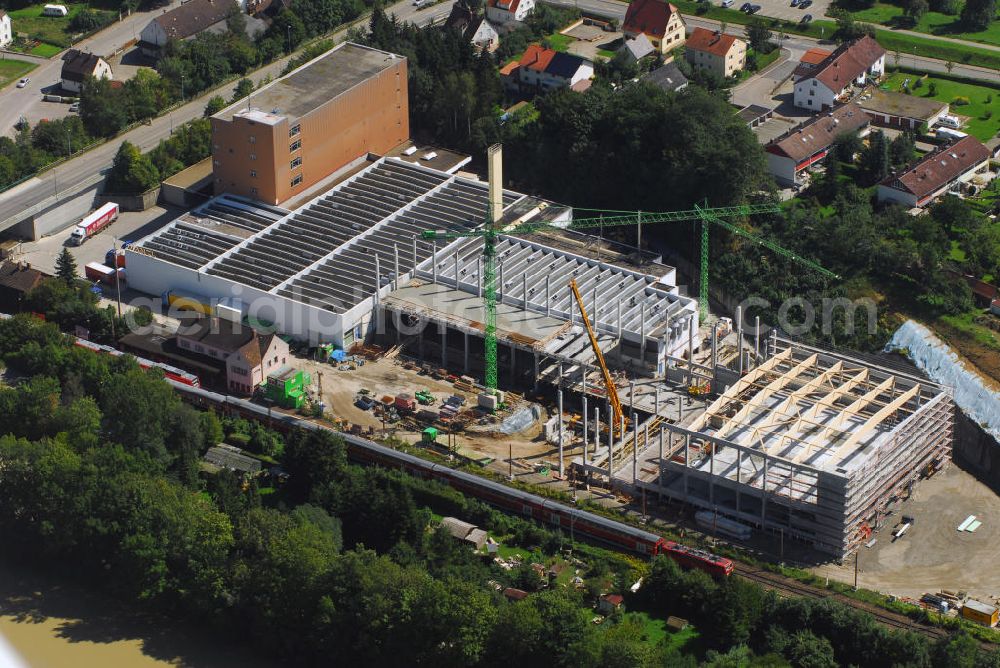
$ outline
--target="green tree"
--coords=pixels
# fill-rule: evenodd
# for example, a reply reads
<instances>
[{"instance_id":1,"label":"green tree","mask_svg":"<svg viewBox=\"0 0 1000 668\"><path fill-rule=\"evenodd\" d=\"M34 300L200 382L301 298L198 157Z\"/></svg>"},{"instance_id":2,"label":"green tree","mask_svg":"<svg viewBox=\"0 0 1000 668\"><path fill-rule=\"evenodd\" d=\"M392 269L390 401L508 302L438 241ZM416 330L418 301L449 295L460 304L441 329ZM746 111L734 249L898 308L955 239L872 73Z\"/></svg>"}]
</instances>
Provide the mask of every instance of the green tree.
<instances>
[{"instance_id":1,"label":"green tree","mask_svg":"<svg viewBox=\"0 0 1000 668\"><path fill-rule=\"evenodd\" d=\"M980 31L988 29L990 25L996 18L997 7L996 0L966 0L961 12L960 19L969 31Z\"/></svg>"},{"instance_id":2,"label":"green tree","mask_svg":"<svg viewBox=\"0 0 1000 668\"><path fill-rule=\"evenodd\" d=\"M88 132L94 136L109 137L120 131L128 121L128 111L127 106L124 102L122 89L113 88L109 79L96 79L88 76L83 83L80 96L80 117Z\"/></svg>"},{"instance_id":3,"label":"green tree","mask_svg":"<svg viewBox=\"0 0 1000 668\"><path fill-rule=\"evenodd\" d=\"M216 114L227 106L225 99L217 95L212 97L206 105L203 116L207 118Z\"/></svg>"},{"instance_id":4,"label":"green tree","mask_svg":"<svg viewBox=\"0 0 1000 668\"><path fill-rule=\"evenodd\" d=\"M892 167L897 168L901 168L907 166L916 156L914 137L910 132L903 132L893 139L889 146L889 157Z\"/></svg>"},{"instance_id":5,"label":"green tree","mask_svg":"<svg viewBox=\"0 0 1000 668\"><path fill-rule=\"evenodd\" d=\"M834 652L829 640L823 637L819 637L809 630L801 630L791 636L785 648L784 653L794 668L835 668L839 665L834 656Z\"/></svg>"},{"instance_id":6,"label":"green tree","mask_svg":"<svg viewBox=\"0 0 1000 668\"><path fill-rule=\"evenodd\" d=\"M136 146L125 140L118 150L108 177L108 188L110 192L136 194L145 192L159 183L160 177L158 171L148 156L141 153Z\"/></svg>"},{"instance_id":7,"label":"green tree","mask_svg":"<svg viewBox=\"0 0 1000 668\"><path fill-rule=\"evenodd\" d=\"M68 247L63 247L56 261L56 275L69 286L73 286L78 278L76 261Z\"/></svg>"},{"instance_id":8,"label":"green tree","mask_svg":"<svg viewBox=\"0 0 1000 668\"><path fill-rule=\"evenodd\" d=\"M770 41L773 37L773 33L770 29L767 21L761 17L755 17L745 26L745 33L749 43L752 48L759 53L767 53L774 48Z\"/></svg>"},{"instance_id":9,"label":"green tree","mask_svg":"<svg viewBox=\"0 0 1000 668\"><path fill-rule=\"evenodd\" d=\"M869 143L863 154L863 164L870 182L877 183L886 177L889 173L890 165L888 146L884 133L879 129L869 135Z\"/></svg>"},{"instance_id":10,"label":"green tree","mask_svg":"<svg viewBox=\"0 0 1000 668\"><path fill-rule=\"evenodd\" d=\"M908 18L912 25L916 25L929 10L929 5L928 0L906 0L904 11L904 15Z\"/></svg>"},{"instance_id":11,"label":"green tree","mask_svg":"<svg viewBox=\"0 0 1000 668\"><path fill-rule=\"evenodd\" d=\"M230 103L236 102L249 96L254 90L254 85L252 80L248 78L241 78L238 82L234 90L234 94L230 101Z\"/></svg>"}]
</instances>

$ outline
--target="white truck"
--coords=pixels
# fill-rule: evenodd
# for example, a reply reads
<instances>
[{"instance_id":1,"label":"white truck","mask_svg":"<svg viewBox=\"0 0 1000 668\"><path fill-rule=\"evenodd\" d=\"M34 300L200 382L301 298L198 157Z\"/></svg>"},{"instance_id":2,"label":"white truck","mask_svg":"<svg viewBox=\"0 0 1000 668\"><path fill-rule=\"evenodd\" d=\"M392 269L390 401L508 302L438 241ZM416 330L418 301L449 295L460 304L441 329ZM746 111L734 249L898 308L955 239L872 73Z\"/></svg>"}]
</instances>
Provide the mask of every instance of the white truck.
<instances>
[{"instance_id":1,"label":"white truck","mask_svg":"<svg viewBox=\"0 0 1000 668\"><path fill-rule=\"evenodd\" d=\"M82 245L86 240L95 235L116 220L119 214L119 207L117 203L111 202L102 206L82 219L70 235L70 243L77 246Z\"/></svg>"}]
</instances>

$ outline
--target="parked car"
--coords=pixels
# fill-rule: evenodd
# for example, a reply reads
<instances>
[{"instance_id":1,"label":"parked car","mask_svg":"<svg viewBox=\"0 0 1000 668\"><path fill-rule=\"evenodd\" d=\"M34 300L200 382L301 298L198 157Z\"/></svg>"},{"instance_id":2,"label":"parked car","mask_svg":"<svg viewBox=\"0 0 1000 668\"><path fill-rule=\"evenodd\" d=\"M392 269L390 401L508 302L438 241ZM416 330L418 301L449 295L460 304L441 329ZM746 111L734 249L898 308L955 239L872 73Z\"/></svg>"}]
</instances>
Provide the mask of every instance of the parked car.
<instances>
[{"instance_id":1,"label":"parked car","mask_svg":"<svg viewBox=\"0 0 1000 668\"><path fill-rule=\"evenodd\" d=\"M68 110L71 113L78 113L79 111L79 102L74 102L76 103L71 104Z\"/></svg>"},{"instance_id":2,"label":"parked car","mask_svg":"<svg viewBox=\"0 0 1000 668\"><path fill-rule=\"evenodd\" d=\"M805 14L802 18L800 22L802 24L806 24L812 21L814 17L810 14Z\"/></svg>"},{"instance_id":3,"label":"parked car","mask_svg":"<svg viewBox=\"0 0 1000 668\"><path fill-rule=\"evenodd\" d=\"M801 9L805 9L811 6L812 4L812 0L803 0L799 3L798 7Z\"/></svg>"},{"instance_id":4,"label":"parked car","mask_svg":"<svg viewBox=\"0 0 1000 668\"><path fill-rule=\"evenodd\" d=\"M366 396L359 396L355 402L355 406L362 410L368 411L374 406L376 402L372 399Z\"/></svg>"},{"instance_id":5,"label":"parked car","mask_svg":"<svg viewBox=\"0 0 1000 668\"><path fill-rule=\"evenodd\" d=\"M751 5L749 9L747 11L748 14L754 14L760 11L763 8L759 5Z\"/></svg>"},{"instance_id":6,"label":"parked car","mask_svg":"<svg viewBox=\"0 0 1000 668\"><path fill-rule=\"evenodd\" d=\"M18 88L23 88L30 82L30 78L26 77L21 79L20 79L16 86Z\"/></svg>"},{"instance_id":7,"label":"parked car","mask_svg":"<svg viewBox=\"0 0 1000 668\"><path fill-rule=\"evenodd\" d=\"M751 3L747 2L745 2L742 6L741 4L740 11L743 12L748 12L749 8L751 7Z\"/></svg>"},{"instance_id":8,"label":"parked car","mask_svg":"<svg viewBox=\"0 0 1000 668\"><path fill-rule=\"evenodd\" d=\"M734 0L722 0L722 1L719 6L726 8L730 7L734 4Z\"/></svg>"},{"instance_id":9,"label":"parked car","mask_svg":"<svg viewBox=\"0 0 1000 668\"><path fill-rule=\"evenodd\" d=\"M791 7L795 7L799 5L800 0L791 0Z\"/></svg>"}]
</instances>

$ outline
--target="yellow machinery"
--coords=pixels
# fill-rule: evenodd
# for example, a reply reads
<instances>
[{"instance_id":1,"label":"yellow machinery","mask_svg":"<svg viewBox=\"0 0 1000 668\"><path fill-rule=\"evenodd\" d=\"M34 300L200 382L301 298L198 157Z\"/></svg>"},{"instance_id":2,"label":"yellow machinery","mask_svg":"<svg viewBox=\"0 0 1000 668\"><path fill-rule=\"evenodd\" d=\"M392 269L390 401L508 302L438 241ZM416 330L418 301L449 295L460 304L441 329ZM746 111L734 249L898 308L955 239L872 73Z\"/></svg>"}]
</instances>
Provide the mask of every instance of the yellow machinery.
<instances>
[{"instance_id":1,"label":"yellow machinery","mask_svg":"<svg viewBox=\"0 0 1000 668\"><path fill-rule=\"evenodd\" d=\"M621 437L623 424L627 428L628 419L624 417L622 406L618 396L615 383L605 362L594 331L591 324L575 279L571 279L570 286L576 300L594 352L601 370L607 394L612 410L612 416L613 432L616 437Z\"/></svg>"}]
</instances>

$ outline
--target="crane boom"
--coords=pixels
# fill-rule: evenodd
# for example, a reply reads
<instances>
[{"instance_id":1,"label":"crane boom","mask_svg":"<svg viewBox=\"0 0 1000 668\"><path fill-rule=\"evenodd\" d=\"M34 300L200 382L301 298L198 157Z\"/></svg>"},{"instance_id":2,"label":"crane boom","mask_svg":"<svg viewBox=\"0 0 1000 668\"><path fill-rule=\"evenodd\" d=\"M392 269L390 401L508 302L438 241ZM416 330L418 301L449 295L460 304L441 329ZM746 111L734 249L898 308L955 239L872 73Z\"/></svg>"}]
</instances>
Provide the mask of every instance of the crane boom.
<instances>
[{"instance_id":1,"label":"crane boom","mask_svg":"<svg viewBox=\"0 0 1000 668\"><path fill-rule=\"evenodd\" d=\"M592 327L581 295L575 280L571 279L570 287L574 295L587 331L591 345L602 373L607 395L612 408L612 431L616 436L620 436L624 419L624 414L614 381L606 364L595 333Z\"/></svg>"}]
</instances>

